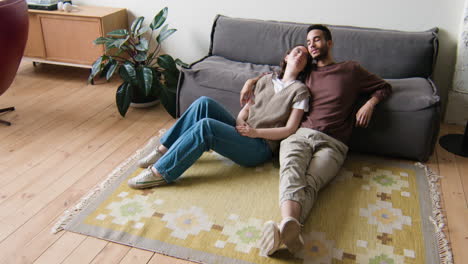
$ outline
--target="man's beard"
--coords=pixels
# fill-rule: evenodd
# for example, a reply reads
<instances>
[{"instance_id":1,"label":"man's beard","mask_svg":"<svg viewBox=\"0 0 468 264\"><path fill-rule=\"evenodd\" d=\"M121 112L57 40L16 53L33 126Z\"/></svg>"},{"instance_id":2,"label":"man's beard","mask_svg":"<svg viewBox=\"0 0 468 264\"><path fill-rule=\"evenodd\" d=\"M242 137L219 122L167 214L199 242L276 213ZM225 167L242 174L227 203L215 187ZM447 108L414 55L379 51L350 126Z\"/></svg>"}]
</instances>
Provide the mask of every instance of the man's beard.
<instances>
[{"instance_id":1,"label":"man's beard","mask_svg":"<svg viewBox=\"0 0 468 264\"><path fill-rule=\"evenodd\" d=\"M324 59L328 56L328 48L326 47L324 47L319 49L319 55L315 57L312 58L316 61L318 61Z\"/></svg>"}]
</instances>

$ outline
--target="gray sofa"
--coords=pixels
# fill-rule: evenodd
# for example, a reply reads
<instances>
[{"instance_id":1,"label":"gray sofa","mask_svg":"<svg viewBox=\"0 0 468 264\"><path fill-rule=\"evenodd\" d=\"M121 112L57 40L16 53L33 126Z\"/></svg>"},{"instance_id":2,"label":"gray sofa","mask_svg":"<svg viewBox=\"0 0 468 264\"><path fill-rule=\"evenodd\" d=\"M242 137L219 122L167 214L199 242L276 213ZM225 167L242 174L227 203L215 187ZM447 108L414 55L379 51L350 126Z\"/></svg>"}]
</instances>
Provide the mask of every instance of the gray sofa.
<instances>
[{"instance_id":1,"label":"gray sofa","mask_svg":"<svg viewBox=\"0 0 468 264\"><path fill-rule=\"evenodd\" d=\"M438 45L437 28L422 32L411 32L329 25L332 32L334 44L333 55L336 61L351 60L359 62L363 67L387 80L393 86L393 95L377 106L370 126L366 129L358 128L354 129L350 145L352 151L426 161L433 151L439 129L440 111L438 91L431 79L437 55ZM211 35L211 43L208 55L181 72L178 88L177 101L177 112L179 117L199 96L209 96L222 103L235 115L240 111L239 94L245 81L263 72L275 70L285 51L296 44L305 43L307 24L232 18L219 15L214 22Z\"/></svg>"}]
</instances>

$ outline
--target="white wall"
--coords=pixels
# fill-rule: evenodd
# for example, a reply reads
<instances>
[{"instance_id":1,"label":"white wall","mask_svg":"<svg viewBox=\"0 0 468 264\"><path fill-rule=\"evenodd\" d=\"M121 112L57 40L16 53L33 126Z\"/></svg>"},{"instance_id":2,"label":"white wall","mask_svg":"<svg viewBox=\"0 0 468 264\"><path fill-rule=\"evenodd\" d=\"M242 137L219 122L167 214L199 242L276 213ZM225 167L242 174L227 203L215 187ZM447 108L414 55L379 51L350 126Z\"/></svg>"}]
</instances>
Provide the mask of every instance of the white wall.
<instances>
[{"instance_id":1,"label":"white wall","mask_svg":"<svg viewBox=\"0 0 468 264\"><path fill-rule=\"evenodd\" d=\"M73 4L107 6L127 8L129 15L129 23L136 17L144 15L148 24L157 12L165 6L169 7L168 21L171 27L179 30L162 44L166 52L188 63L194 62L207 54L209 46L211 26L216 14L221 14L234 17L253 18L308 23L319 23L339 25L346 25L412 31L422 31L435 27L439 27L440 46L434 79L440 90L445 107L448 91L451 85L455 62L456 48L464 4L464 0L360 0L350 1L328 0L238 0L234 1L210 0L167 0L151 1L135 0L131 1L119 0L103 0L99 1L85 0L76 0Z\"/></svg>"},{"instance_id":2,"label":"white wall","mask_svg":"<svg viewBox=\"0 0 468 264\"><path fill-rule=\"evenodd\" d=\"M448 103L445 121L449 123L455 123L463 125L468 124L468 52L468 0L466 0L463 16L460 18L461 22L456 60L456 65L452 88L448 96Z\"/></svg>"}]
</instances>

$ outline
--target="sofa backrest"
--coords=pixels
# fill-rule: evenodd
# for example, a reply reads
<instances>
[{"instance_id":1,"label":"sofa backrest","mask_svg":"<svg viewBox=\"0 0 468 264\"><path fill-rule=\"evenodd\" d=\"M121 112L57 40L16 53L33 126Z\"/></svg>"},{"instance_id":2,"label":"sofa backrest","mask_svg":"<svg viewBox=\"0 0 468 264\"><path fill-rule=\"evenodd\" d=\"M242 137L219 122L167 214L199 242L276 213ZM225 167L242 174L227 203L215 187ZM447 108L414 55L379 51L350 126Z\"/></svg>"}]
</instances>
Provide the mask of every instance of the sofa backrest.
<instances>
[{"instance_id":1,"label":"sofa backrest","mask_svg":"<svg viewBox=\"0 0 468 264\"><path fill-rule=\"evenodd\" d=\"M353 60L358 62L369 71L378 75L383 78L399 78L422 77L427 78L432 75L438 48L438 29L434 28L424 32L408 32L378 29L328 25L331 30L334 44L332 50L335 61ZM231 60L259 64L278 65L286 50L297 44L305 44L306 35L308 24L301 24L297 23L234 18L218 15L213 25L209 55L217 55Z\"/></svg>"}]
</instances>

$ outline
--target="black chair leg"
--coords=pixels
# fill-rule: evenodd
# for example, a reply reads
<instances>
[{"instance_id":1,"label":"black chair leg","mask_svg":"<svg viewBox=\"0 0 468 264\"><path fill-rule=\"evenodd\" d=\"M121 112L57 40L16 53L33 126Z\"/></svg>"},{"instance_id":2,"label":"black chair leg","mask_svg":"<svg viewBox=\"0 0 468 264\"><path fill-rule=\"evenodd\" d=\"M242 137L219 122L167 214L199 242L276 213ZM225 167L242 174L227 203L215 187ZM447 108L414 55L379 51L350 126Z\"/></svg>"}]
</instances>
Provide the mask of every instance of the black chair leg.
<instances>
[{"instance_id":1,"label":"black chair leg","mask_svg":"<svg viewBox=\"0 0 468 264\"><path fill-rule=\"evenodd\" d=\"M12 111L16 110L15 109L14 107L10 107L6 108L0 109L0 113ZM0 124L3 124L9 126L12 124L10 122L6 121L0 119Z\"/></svg>"}]
</instances>

